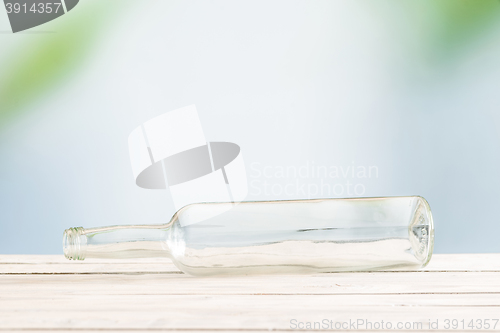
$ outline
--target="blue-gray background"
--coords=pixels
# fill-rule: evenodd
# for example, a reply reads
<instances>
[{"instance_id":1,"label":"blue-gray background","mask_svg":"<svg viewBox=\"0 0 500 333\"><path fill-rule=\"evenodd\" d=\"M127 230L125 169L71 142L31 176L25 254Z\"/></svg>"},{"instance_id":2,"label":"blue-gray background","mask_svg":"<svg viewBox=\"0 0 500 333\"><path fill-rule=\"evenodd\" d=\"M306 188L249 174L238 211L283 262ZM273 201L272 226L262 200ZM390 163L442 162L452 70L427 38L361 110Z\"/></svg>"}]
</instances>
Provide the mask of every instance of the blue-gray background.
<instances>
[{"instance_id":1,"label":"blue-gray background","mask_svg":"<svg viewBox=\"0 0 500 333\"><path fill-rule=\"evenodd\" d=\"M145 190L135 186L128 155L127 138L132 129L156 115L195 103L208 141L233 141L241 146L251 186L248 200L287 199L305 197L343 197L321 193L279 193L279 188L296 181L290 173L278 173L283 168L290 170L314 166L345 168L376 166L378 174L369 178L347 177L319 179L308 175L297 180L302 184L342 184L348 181L362 185L364 196L423 195L431 204L436 225L436 252L498 252L500 181L499 137L500 121L500 3L496 1L431 0L427 1L368 0L318 1L246 1L84 0L69 13L56 20L23 33L11 34L6 12L0 9L0 253L61 253L61 234L66 227L142 223L165 223L175 211L168 191ZM275 193L265 193L263 183L276 184Z\"/></svg>"}]
</instances>

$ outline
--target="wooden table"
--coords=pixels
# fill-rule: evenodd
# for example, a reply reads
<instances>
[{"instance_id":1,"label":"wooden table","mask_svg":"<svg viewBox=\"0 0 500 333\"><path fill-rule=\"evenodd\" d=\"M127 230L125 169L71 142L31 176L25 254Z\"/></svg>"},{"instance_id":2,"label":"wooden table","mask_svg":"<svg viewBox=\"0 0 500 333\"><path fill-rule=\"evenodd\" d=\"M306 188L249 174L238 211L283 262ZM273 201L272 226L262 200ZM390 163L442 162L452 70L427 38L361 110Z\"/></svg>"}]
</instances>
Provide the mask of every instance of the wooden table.
<instances>
[{"instance_id":1,"label":"wooden table","mask_svg":"<svg viewBox=\"0 0 500 333\"><path fill-rule=\"evenodd\" d=\"M333 330L370 330L370 321L373 330L384 331L390 321L393 331L418 329L427 330L431 324L440 331L446 331L447 320L457 320L459 329L464 325L464 330L477 331L479 324L484 328L487 322L491 331L500 331L500 266L500 254L484 254L462 255L435 255L428 267L418 272L391 272L337 273L288 276L251 276L208 278L194 278L181 273L167 259L121 260L86 260L82 262L73 262L56 255L0 255L0 331L107 331L265 331L269 330L288 331L309 325L315 329L329 328ZM474 330L469 325L474 319Z\"/></svg>"}]
</instances>

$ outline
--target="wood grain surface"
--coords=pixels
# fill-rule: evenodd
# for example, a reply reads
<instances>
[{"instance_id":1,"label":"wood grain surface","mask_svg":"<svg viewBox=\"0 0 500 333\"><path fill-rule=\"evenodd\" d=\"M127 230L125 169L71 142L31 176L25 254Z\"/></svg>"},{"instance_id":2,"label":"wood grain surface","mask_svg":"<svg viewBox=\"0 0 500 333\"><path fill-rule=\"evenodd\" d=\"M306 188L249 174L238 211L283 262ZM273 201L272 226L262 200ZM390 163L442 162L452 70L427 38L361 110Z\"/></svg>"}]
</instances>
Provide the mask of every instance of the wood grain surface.
<instances>
[{"instance_id":1,"label":"wood grain surface","mask_svg":"<svg viewBox=\"0 0 500 333\"><path fill-rule=\"evenodd\" d=\"M301 327L319 331L471 331L500 331L500 254L455 254L451 255L435 255L428 267L420 271L392 271L337 273L306 275L272 275L196 278L183 274L167 259L102 260L91 259L80 262L69 261L58 255L0 255L0 331L27 332L54 331L61 332L132 331L136 332L159 331L222 331L226 332L257 331L294 331ZM458 326L453 330L453 319Z\"/></svg>"}]
</instances>

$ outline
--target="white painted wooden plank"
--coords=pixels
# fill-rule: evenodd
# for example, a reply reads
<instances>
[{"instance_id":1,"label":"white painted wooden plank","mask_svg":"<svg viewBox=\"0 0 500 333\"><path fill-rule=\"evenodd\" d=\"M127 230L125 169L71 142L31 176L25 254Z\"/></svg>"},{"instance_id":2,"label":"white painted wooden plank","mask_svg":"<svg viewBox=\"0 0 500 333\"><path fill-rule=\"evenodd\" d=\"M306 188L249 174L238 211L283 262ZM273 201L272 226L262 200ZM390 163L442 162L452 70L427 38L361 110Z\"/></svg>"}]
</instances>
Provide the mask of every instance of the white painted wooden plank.
<instances>
[{"instance_id":1,"label":"white painted wooden plank","mask_svg":"<svg viewBox=\"0 0 500 333\"><path fill-rule=\"evenodd\" d=\"M170 295L174 294L185 295L216 295L295 294L308 295L333 294L416 293L500 293L500 273L480 272L460 272L446 273L440 272L424 273L392 273L379 272L375 273L336 273L311 275L267 276L195 278L183 274L105 275L0 275L0 295L13 295L45 293L47 295L58 293L109 295L123 294L130 295L144 294L155 295Z\"/></svg>"},{"instance_id":2,"label":"white painted wooden plank","mask_svg":"<svg viewBox=\"0 0 500 333\"><path fill-rule=\"evenodd\" d=\"M489 253L487 254L435 254L428 265L422 270L427 271L500 271L500 253Z\"/></svg>"},{"instance_id":3,"label":"white painted wooden plank","mask_svg":"<svg viewBox=\"0 0 500 333\"><path fill-rule=\"evenodd\" d=\"M132 272L147 273L178 273L180 272L170 259L166 258L122 259L89 259L82 261L76 261L68 260L61 255L0 255L0 274L53 273L100 273L104 272L109 273Z\"/></svg>"},{"instance_id":4,"label":"white painted wooden plank","mask_svg":"<svg viewBox=\"0 0 500 333\"><path fill-rule=\"evenodd\" d=\"M124 272L157 273L170 273L179 271L169 259L165 258L133 259L89 259L82 261L70 261L66 259L61 255L0 255L0 274L11 273L99 273L103 272L112 273ZM469 271L473 272L480 271L500 272L500 254L443 254L439 255L435 255L428 266L420 271L465 271Z\"/></svg>"},{"instance_id":5,"label":"white painted wooden plank","mask_svg":"<svg viewBox=\"0 0 500 333\"><path fill-rule=\"evenodd\" d=\"M390 322L422 322L423 329L428 328L429 320L440 320L440 329L444 329L444 319L500 319L500 254L483 254L479 255L436 255L426 271L412 272L336 273L308 275L271 276L251 276L196 278L174 273L177 269L165 258L121 260L103 260L93 259L80 262L67 261L61 256L0 256L0 294L0 327L1 331L30 329L41 330L103 330L193 330L197 329L210 330L290 330L290 319L306 322L321 321L325 319L341 322L360 319ZM24 273L44 273L37 276Z\"/></svg>"},{"instance_id":6,"label":"white painted wooden plank","mask_svg":"<svg viewBox=\"0 0 500 333\"><path fill-rule=\"evenodd\" d=\"M68 329L58 329L56 333L96 333L96 331L103 332L118 332L122 331L127 332L142 333L159 332L157 331L166 332L178 332L178 329L159 328L141 329L135 329L127 328L122 330L110 329L100 329L80 329L76 330ZM192 330L188 329L186 330L182 330L182 333L197 333L218 332L220 331L226 333L241 333L245 331L240 330L207 330L206 329L200 330ZM32 329L21 329L22 333L38 333L43 332L48 330ZM2 333L18 333L21 331L18 329L2 329ZM269 333L269 330L265 329L261 330L250 330L250 332L263 333ZM404 330L393 330L390 332L407 332ZM468 331L461 331L464 332L470 332ZM472 332L478 332L476 331L469 331ZM350 332L356 332L355 330ZM282 330L285 331L290 331L288 330ZM365 332L370 332L368 331L362 331Z\"/></svg>"},{"instance_id":7,"label":"white painted wooden plank","mask_svg":"<svg viewBox=\"0 0 500 333\"><path fill-rule=\"evenodd\" d=\"M500 308L500 297L495 294L402 294L336 295L162 295L119 295L101 295L89 294L83 295L61 294L51 295L49 302L47 295L27 295L29 294L1 296L0 301L0 312L5 313L14 311L37 311L41 310L52 311L105 311L111 309L118 311L153 311L164 308L169 308L176 304L203 302L208 299L223 299L229 302L236 302L241 300L242 304L254 304L251 302L276 303L282 302L282 308L286 309L289 302L296 305L302 302L326 302L332 306L339 306L368 307L372 306L391 307L413 307L417 306L438 307L493 307Z\"/></svg>"},{"instance_id":8,"label":"white painted wooden plank","mask_svg":"<svg viewBox=\"0 0 500 333\"><path fill-rule=\"evenodd\" d=\"M0 274L94 274L105 273L109 274L128 273L148 273L152 274L156 273L169 274L182 274L182 272L170 262L166 262L161 264L151 263L127 263L119 264L113 263L61 264L57 263L49 264L0 264Z\"/></svg>"},{"instance_id":9,"label":"white painted wooden plank","mask_svg":"<svg viewBox=\"0 0 500 333\"><path fill-rule=\"evenodd\" d=\"M128 328L120 329L101 329L103 328L95 329L80 329L76 330L70 329L57 329L57 333L96 333L96 331L101 332L130 332L139 333L162 332L176 332L180 331L176 329L160 328L152 328L146 329ZM183 329L181 333L195 333L218 332L230 333L255 332L269 333L269 329L265 329L259 330L260 329L244 330L229 330L207 329L195 330L187 329ZM38 333L48 331L45 329L21 329L23 330L15 329L2 329L2 333L19 333L20 331L23 333ZM409 332L406 330L391 330L391 332ZM287 332L291 330L286 329L284 330L274 330L276 331ZM358 332L374 332L376 331L371 331L363 330ZM472 332L476 333L477 331L460 331L463 332ZM351 332L357 332L359 331L348 331ZM377 332L381 332L378 329Z\"/></svg>"},{"instance_id":10,"label":"white painted wooden plank","mask_svg":"<svg viewBox=\"0 0 500 333\"><path fill-rule=\"evenodd\" d=\"M90 264L109 264L138 263L164 263L171 262L170 259L158 257L154 258L144 258L122 259L102 259L90 258L82 261L68 260L62 254L58 255L4 255L0 254L0 265L9 263L16 264L22 263L23 264L57 264L55 263L75 265Z\"/></svg>"},{"instance_id":11,"label":"white painted wooden plank","mask_svg":"<svg viewBox=\"0 0 500 333\"><path fill-rule=\"evenodd\" d=\"M31 329L35 328L52 329L105 329L134 328L138 329L155 328L184 329L290 329L292 319L303 322L320 322L326 319L338 322L361 319L380 322L421 322L428 325L429 320L463 319L468 321L472 319L499 319L500 314L497 307L431 305L427 306L406 306L402 304L374 305L339 305L335 298L330 296L219 296L215 297L191 296L148 297L144 296L131 298L99 297L85 299L79 298L59 303L50 299L35 301L31 304L26 304L26 308L18 308L18 304L7 310L2 309L2 318L0 322L0 329Z\"/></svg>"},{"instance_id":12,"label":"white painted wooden plank","mask_svg":"<svg viewBox=\"0 0 500 333\"><path fill-rule=\"evenodd\" d=\"M127 328L122 330L110 329L91 329L93 330L79 329L78 331L72 330L58 329L57 332L60 333L96 333L96 331L105 332L121 332L119 331L139 333L156 332L160 331L163 332L177 332L180 330L174 329L163 328L139 329L135 329ZM265 329L259 330L260 329L244 330L229 330L207 329L199 330L183 329L181 333L195 333L218 332L231 333L254 332L258 333L260 332L265 333L269 333L269 329ZM383 330L349 330L349 332L380 332ZM21 333L40 333L40 330L27 330L23 329ZM2 333L19 333L19 330L2 330ZM272 331L279 332L288 332L293 331L289 329L276 329ZM479 330L460 330L460 332L477 333ZM404 329L400 330L394 329L390 332L407 332L409 331ZM449 332L453 330L432 330L432 332ZM499 332L494 330L490 330L486 332ZM327 332L332 330L321 330ZM343 330L333 330L338 332ZM301 330L292 330L294 331L299 331Z\"/></svg>"}]
</instances>

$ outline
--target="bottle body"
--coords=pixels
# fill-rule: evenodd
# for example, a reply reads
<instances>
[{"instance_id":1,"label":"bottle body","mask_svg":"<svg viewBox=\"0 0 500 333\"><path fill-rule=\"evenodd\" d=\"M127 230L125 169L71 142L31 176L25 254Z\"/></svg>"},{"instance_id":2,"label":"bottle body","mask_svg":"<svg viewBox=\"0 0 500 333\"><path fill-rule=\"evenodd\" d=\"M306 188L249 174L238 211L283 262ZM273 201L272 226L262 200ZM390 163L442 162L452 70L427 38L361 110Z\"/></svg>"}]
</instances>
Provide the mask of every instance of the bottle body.
<instances>
[{"instance_id":1,"label":"bottle body","mask_svg":"<svg viewBox=\"0 0 500 333\"><path fill-rule=\"evenodd\" d=\"M422 197L409 197L301 200L290 201L224 203L206 203L189 205L178 211L169 223L162 226L109 227L103 234L97 228L91 233L80 232L81 243L85 243L86 254L81 256L95 257L168 256L180 270L193 275L296 273L373 270L380 269L417 269L427 264L432 254L434 232L432 217L428 203Z\"/></svg>"}]
</instances>

